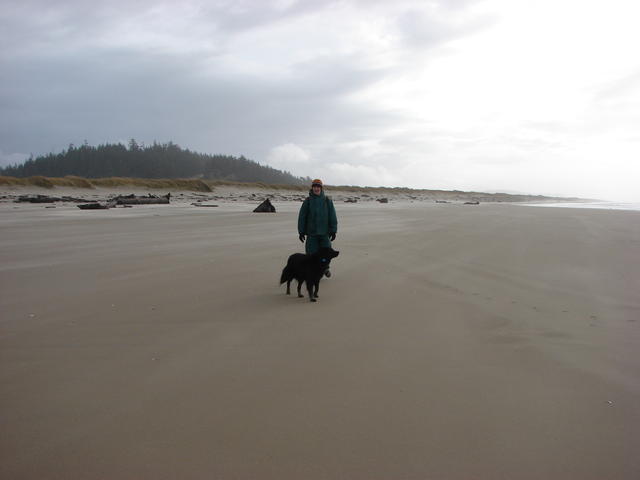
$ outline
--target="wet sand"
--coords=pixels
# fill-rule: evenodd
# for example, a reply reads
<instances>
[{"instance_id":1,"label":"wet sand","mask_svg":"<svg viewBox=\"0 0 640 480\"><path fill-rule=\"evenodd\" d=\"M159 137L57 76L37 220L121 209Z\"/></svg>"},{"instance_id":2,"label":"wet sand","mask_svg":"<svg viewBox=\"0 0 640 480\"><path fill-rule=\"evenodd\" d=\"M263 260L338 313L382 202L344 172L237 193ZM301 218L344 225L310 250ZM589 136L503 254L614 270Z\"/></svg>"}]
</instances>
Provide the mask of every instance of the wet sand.
<instances>
[{"instance_id":1,"label":"wet sand","mask_svg":"<svg viewBox=\"0 0 640 480\"><path fill-rule=\"evenodd\" d=\"M253 205L235 202L215 208L191 208L178 204L95 211L5 204L0 207L0 411L0 477L15 479L419 479L640 479L640 213L484 204L477 206L425 203L337 204L340 227L332 279L322 281L318 303L286 295L277 281L288 254L302 250L295 231L298 202L275 202L278 214L247 214Z\"/></svg>"}]
</instances>

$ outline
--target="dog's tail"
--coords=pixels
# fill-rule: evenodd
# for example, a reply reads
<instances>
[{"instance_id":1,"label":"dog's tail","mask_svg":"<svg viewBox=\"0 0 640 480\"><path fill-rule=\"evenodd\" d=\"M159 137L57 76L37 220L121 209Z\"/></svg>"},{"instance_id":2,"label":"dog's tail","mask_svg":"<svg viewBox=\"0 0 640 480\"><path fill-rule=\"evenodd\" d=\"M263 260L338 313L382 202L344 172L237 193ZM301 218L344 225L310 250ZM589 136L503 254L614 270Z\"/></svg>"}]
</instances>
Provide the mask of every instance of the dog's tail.
<instances>
[{"instance_id":1,"label":"dog's tail","mask_svg":"<svg viewBox=\"0 0 640 480\"><path fill-rule=\"evenodd\" d=\"M288 264L283 270L280 279L280 284L282 284L292 279L291 273Z\"/></svg>"}]
</instances>

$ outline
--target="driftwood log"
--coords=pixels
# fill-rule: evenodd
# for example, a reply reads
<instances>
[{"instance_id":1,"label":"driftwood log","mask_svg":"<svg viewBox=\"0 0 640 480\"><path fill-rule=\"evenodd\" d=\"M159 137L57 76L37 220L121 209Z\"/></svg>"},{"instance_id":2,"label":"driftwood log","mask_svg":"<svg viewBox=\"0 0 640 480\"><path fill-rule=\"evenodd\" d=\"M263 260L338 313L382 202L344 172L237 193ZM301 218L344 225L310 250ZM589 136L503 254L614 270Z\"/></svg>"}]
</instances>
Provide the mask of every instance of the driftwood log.
<instances>
[{"instance_id":1,"label":"driftwood log","mask_svg":"<svg viewBox=\"0 0 640 480\"><path fill-rule=\"evenodd\" d=\"M132 194L131 195L114 197L116 198L112 199L119 205L133 205L156 204L170 204L170 194L165 196L159 197L152 195L139 197Z\"/></svg>"},{"instance_id":2,"label":"driftwood log","mask_svg":"<svg viewBox=\"0 0 640 480\"><path fill-rule=\"evenodd\" d=\"M110 208L111 204L103 204L96 202L93 203L83 204L76 205L81 209L84 210L91 210L106 209Z\"/></svg>"},{"instance_id":3,"label":"driftwood log","mask_svg":"<svg viewBox=\"0 0 640 480\"><path fill-rule=\"evenodd\" d=\"M13 203L44 203L67 202L73 202L77 203L86 202L90 202L90 200L79 198L67 196L57 197L53 197L39 194L35 196L27 195L20 196Z\"/></svg>"}]
</instances>

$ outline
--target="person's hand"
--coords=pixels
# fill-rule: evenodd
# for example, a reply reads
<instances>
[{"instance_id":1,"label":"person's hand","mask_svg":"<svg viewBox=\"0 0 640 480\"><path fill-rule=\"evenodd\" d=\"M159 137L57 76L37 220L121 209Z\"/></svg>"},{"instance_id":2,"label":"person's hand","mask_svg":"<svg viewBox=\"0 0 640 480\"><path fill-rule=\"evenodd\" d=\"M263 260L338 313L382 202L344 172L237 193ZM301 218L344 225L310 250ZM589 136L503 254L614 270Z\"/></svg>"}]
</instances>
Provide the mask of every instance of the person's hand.
<instances>
[{"instance_id":1,"label":"person's hand","mask_svg":"<svg viewBox=\"0 0 640 480\"><path fill-rule=\"evenodd\" d=\"M330 235L330 239L331 241L335 241L336 237L336 233L334 232L333 231Z\"/></svg>"},{"instance_id":2,"label":"person's hand","mask_svg":"<svg viewBox=\"0 0 640 480\"><path fill-rule=\"evenodd\" d=\"M305 238L306 238L304 234L299 234L299 240L304 243L305 242Z\"/></svg>"}]
</instances>

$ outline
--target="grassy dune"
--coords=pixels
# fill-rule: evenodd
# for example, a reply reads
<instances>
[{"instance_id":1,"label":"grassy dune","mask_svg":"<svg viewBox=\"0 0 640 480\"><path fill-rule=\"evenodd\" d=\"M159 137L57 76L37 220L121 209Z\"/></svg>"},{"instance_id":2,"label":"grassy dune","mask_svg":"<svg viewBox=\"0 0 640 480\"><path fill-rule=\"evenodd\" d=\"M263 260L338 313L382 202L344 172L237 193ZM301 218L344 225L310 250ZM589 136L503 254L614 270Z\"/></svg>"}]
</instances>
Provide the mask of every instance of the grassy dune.
<instances>
[{"instance_id":1,"label":"grassy dune","mask_svg":"<svg viewBox=\"0 0 640 480\"><path fill-rule=\"evenodd\" d=\"M185 190L211 192L212 188L207 182L197 179L146 179L117 177L90 179L75 176L55 177L47 177L39 176L20 178L4 176L0 176L0 186L24 186L48 188L61 187L91 188L100 187L106 188L113 187L140 187L165 190Z\"/></svg>"},{"instance_id":2,"label":"grassy dune","mask_svg":"<svg viewBox=\"0 0 640 480\"><path fill-rule=\"evenodd\" d=\"M306 191L308 186L267 184L258 182L238 182L222 180L187 179L150 179L119 177L97 178L85 178L76 176L54 177L35 176L22 178L7 176L0 176L0 186L18 186L47 188L62 187L91 188L100 187L104 188L117 187L140 187L163 190L178 190L211 192L217 186L230 186L284 190L295 190Z\"/></svg>"},{"instance_id":3,"label":"grassy dune","mask_svg":"<svg viewBox=\"0 0 640 480\"><path fill-rule=\"evenodd\" d=\"M307 192L309 185L288 185L268 184L257 182L239 182L224 180L192 179L151 179L116 177L90 179L76 176L54 177L35 176L24 178L5 176L0 176L0 186L19 186L49 188L60 187L93 188L97 187L108 188L119 188L135 187L170 191L175 190L207 192L211 192L218 186L224 186L254 189L277 190ZM384 187L334 186L328 185L328 190L342 193L358 195L362 194L375 195L402 195L406 198L416 198L416 196L425 196L431 199L436 198L455 201L464 200L472 200L488 202L556 201L579 201L585 199L556 197L549 197L538 195L524 195L500 193L487 193L470 191L414 189L403 187Z\"/></svg>"},{"instance_id":4,"label":"grassy dune","mask_svg":"<svg viewBox=\"0 0 640 480\"><path fill-rule=\"evenodd\" d=\"M197 191L211 191L217 186L228 186L282 190L307 191L310 187L306 185L291 185L269 184L258 182L239 182L223 180L189 179L149 179L120 177L94 178L90 179L76 176L54 177L37 176L22 178L6 176L0 176L0 186L26 186L48 188L53 188L57 186L83 188L106 187L142 187L156 189L171 189ZM464 192L436 190L413 189L401 187L372 187L350 186L327 186L331 189L354 193L446 193L475 193L473 192Z\"/></svg>"}]
</instances>

